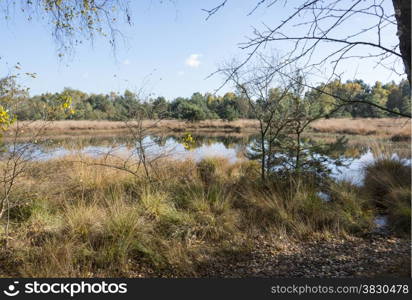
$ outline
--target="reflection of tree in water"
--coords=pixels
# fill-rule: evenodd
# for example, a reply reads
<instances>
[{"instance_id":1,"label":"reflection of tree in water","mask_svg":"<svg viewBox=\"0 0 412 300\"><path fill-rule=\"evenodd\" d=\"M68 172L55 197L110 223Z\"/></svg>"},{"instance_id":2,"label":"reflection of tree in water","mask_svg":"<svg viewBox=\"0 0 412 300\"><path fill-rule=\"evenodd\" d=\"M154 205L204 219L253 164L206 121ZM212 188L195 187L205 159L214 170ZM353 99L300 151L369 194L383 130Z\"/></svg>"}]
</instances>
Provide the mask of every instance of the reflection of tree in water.
<instances>
[{"instance_id":1,"label":"reflection of tree in water","mask_svg":"<svg viewBox=\"0 0 412 300\"><path fill-rule=\"evenodd\" d=\"M240 152L242 149L247 147L247 145L251 142L252 136L237 136L227 135L217 136L215 135L211 136L203 134L192 134L195 141L194 148L198 148L204 146L211 146L217 143L223 144L226 148L231 149L239 149ZM163 136L155 135L151 135L150 138L154 142L159 146L165 146L167 142L181 144L181 137L175 136L176 135L171 136L161 135Z\"/></svg>"},{"instance_id":2,"label":"reflection of tree in water","mask_svg":"<svg viewBox=\"0 0 412 300\"><path fill-rule=\"evenodd\" d=\"M88 146L110 146L120 144L125 144L129 138L128 137L116 136L107 137L91 136L83 137L85 136L73 136L75 137L63 138L49 138L49 137L36 141L36 144L40 147L45 150L52 150L56 148L61 147L68 149L81 149ZM24 143L24 141L21 142Z\"/></svg>"},{"instance_id":3,"label":"reflection of tree in water","mask_svg":"<svg viewBox=\"0 0 412 300\"><path fill-rule=\"evenodd\" d=\"M322 177L328 176L334 167L348 166L356 159L367 153L371 149L366 145L358 144L348 145L348 139L342 136L337 138L335 142L328 142L307 136L301 139L301 166L304 171L315 174ZM270 171L279 174L284 173L293 168L296 154L295 149L278 147L271 155L267 155L267 160L271 160L274 168ZM261 155L256 145L257 138L252 138L250 142L244 151L246 158L255 159Z\"/></svg>"},{"instance_id":4,"label":"reflection of tree in water","mask_svg":"<svg viewBox=\"0 0 412 300\"><path fill-rule=\"evenodd\" d=\"M367 153L371 146L367 145L371 143L367 142L360 142L352 143L354 142L349 143L349 139L348 142L345 148L344 149L340 149L341 151L334 152L331 156L335 155L339 155L344 157L345 158L359 158L366 153ZM328 138L320 137L311 137L309 134L308 138L318 142L318 143L323 144L327 143L329 141L333 141L332 137L326 137Z\"/></svg>"},{"instance_id":5,"label":"reflection of tree in water","mask_svg":"<svg viewBox=\"0 0 412 300\"><path fill-rule=\"evenodd\" d=\"M358 159L359 158L366 153L369 149L370 148L364 145L356 144L354 145L348 146L343 155L344 157L349 158L354 158Z\"/></svg>"},{"instance_id":6,"label":"reflection of tree in water","mask_svg":"<svg viewBox=\"0 0 412 300\"><path fill-rule=\"evenodd\" d=\"M226 148L235 148L237 144L238 144L242 143L242 139L237 137L226 136L222 141L222 142Z\"/></svg>"},{"instance_id":7,"label":"reflection of tree in water","mask_svg":"<svg viewBox=\"0 0 412 300\"><path fill-rule=\"evenodd\" d=\"M235 149L239 147L239 145L246 146L249 142L249 138L245 136L246 137L232 136L228 135L224 136L212 136L198 135L194 135L194 138L196 142L196 147L207 146L211 146L214 144L219 143L223 144L226 148L231 149Z\"/></svg>"},{"instance_id":8,"label":"reflection of tree in water","mask_svg":"<svg viewBox=\"0 0 412 300\"><path fill-rule=\"evenodd\" d=\"M46 138L36 142L36 147L43 152L52 152L57 149L63 149L75 151L80 151L88 147L105 147L109 148L116 147L123 147L130 149L134 147L130 135L118 135L116 136L76 136L68 138ZM223 144L228 149L234 149L238 158L243 158L253 144L256 140L256 136L251 135L237 136L229 135L215 136L199 135L193 135L195 142L194 149L204 146L212 146L217 143ZM330 154L331 158L342 156L346 161L359 158L366 153L371 148L363 144L357 143L348 145L346 149ZM156 134L148 136L148 143L155 145L161 148L165 148L169 144L181 144L181 138L178 136ZM4 145L7 146L7 141Z\"/></svg>"},{"instance_id":9,"label":"reflection of tree in water","mask_svg":"<svg viewBox=\"0 0 412 300\"><path fill-rule=\"evenodd\" d=\"M161 147L165 147L168 140L171 138L164 135L153 135L152 137L151 135L151 139L157 146ZM171 140L175 141L174 139Z\"/></svg>"}]
</instances>

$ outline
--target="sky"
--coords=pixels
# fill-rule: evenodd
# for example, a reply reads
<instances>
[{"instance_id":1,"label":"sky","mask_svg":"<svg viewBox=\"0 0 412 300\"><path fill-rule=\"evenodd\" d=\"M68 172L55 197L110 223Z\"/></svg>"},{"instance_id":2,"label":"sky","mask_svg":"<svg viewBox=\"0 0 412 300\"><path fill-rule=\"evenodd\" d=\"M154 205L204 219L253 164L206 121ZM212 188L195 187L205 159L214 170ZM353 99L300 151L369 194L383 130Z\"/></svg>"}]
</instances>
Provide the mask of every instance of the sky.
<instances>
[{"instance_id":1,"label":"sky","mask_svg":"<svg viewBox=\"0 0 412 300\"><path fill-rule=\"evenodd\" d=\"M134 91L143 90L145 94L152 96L163 96L170 100L179 96L189 97L195 92L213 92L220 86L224 79L218 75L207 77L223 63L247 53L238 46L252 33L253 27L262 28L263 24L274 26L292 12L281 6L257 9L252 15L247 16L258 0L232 0L221 10L208 20L202 8L208 9L218 5L219 0L192 1L188 0L162 1L150 0L130 1L133 26L118 23L117 27L122 33L125 39L119 39L115 53L106 39L96 38L92 44L87 42L76 48L74 54L59 58L57 46L45 21L34 18L31 22L18 11L12 12L9 20L0 20L0 71L0 76L4 76L14 71L13 66L18 62L24 72L36 72L37 78L21 78L21 83L30 88L30 94L34 95L49 92L58 92L67 87L81 90L90 93L108 93L112 91L122 93L127 89ZM391 80L399 81L400 77L383 68L375 68L360 61L341 67L347 79L361 78L370 83L380 80L385 82ZM358 29L365 21L360 18L346 30ZM385 38L392 40L396 39L395 32L388 32ZM277 45L275 49L269 50L283 52L282 45ZM231 89L229 85L218 92L221 94Z\"/></svg>"}]
</instances>

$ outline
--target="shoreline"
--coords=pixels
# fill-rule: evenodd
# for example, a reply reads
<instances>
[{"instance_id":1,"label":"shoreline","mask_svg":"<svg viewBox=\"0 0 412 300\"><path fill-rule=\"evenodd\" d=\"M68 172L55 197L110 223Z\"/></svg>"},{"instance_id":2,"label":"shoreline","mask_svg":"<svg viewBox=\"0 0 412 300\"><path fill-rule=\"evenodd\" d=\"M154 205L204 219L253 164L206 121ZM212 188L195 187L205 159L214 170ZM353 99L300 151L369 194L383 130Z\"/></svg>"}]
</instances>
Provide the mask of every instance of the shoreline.
<instances>
[{"instance_id":1,"label":"shoreline","mask_svg":"<svg viewBox=\"0 0 412 300\"><path fill-rule=\"evenodd\" d=\"M365 136L378 136L391 138L394 141L407 141L411 139L411 120L407 119L385 118L379 118L375 119L367 118L352 119L346 118L339 119L322 119L314 122L310 127L308 132L328 134L360 135ZM238 135L255 134L259 132L259 124L257 120L245 119L241 119L234 121L212 120L207 120L196 122L190 122L178 120L143 120L143 127L150 133L173 133L180 134L188 132L190 133L210 135L223 134L234 134ZM24 131L21 137L29 135L42 127L46 136L81 135L112 135L124 133L129 130L128 126L133 126L133 122L127 123L120 121L107 121L103 120L99 121L79 120L63 120L48 123L40 121L23 121L19 122L19 127ZM12 135L6 132L3 137L8 140ZM15 125L11 127L11 132L17 127Z\"/></svg>"}]
</instances>

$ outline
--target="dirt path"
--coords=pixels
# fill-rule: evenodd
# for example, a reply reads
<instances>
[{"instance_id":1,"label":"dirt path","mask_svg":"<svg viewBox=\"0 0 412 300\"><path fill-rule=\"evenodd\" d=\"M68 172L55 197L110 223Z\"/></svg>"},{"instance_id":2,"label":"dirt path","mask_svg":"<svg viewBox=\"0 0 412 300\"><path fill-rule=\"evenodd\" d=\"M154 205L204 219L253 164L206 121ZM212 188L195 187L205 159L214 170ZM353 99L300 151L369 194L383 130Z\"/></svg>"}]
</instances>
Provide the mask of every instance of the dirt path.
<instances>
[{"instance_id":1,"label":"dirt path","mask_svg":"<svg viewBox=\"0 0 412 300\"><path fill-rule=\"evenodd\" d=\"M392 237L374 236L362 239L358 238L315 242L304 242L296 243L279 241L270 243L258 240L256 249L243 257L235 257L230 260L224 259L219 259L200 266L199 277L351 277L406 276L410 277L410 240Z\"/></svg>"}]
</instances>

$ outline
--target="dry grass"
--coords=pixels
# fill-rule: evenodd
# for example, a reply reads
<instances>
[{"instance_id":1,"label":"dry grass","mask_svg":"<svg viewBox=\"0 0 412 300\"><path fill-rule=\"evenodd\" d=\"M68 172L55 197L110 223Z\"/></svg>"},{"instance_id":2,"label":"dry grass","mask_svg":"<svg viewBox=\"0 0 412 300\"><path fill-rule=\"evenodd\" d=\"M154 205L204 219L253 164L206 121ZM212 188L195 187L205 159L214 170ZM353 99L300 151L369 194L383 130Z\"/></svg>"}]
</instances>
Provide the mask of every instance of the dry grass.
<instances>
[{"instance_id":1,"label":"dry grass","mask_svg":"<svg viewBox=\"0 0 412 300\"><path fill-rule=\"evenodd\" d=\"M135 176L114 168L91 166L99 160L85 156L71 156L44 162L32 162L11 197L22 204L11 211L12 222L8 261L10 266L5 269L0 268L0 274L31 277L122 276L196 276L196 266L219 255L231 255L249 250L257 236L282 234L297 239L313 239L340 236L370 230L372 215L365 202L360 202L357 187L331 187L337 201L325 203L317 195L318 187L294 179L286 182L278 180L270 186L260 184L255 162L246 161L233 164L222 158L209 159L196 163L190 160L180 161L165 159L157 163L157 183L150 183L142 176Z\"/></svg>"},{"instance_id":2,"label":"dry grass","mask_svg":"<svg viewBox=\"0 0 412 300\"><path fill-rule=\"evenodd\" d=\"M207 120L196 122L188 122L177 120L163 120L159 121L155 120L145 120L142 125L154 132L180 132L187 131L210 132L224 132L257 131L258 122L254 120L241 119L243 120L230 121L214 120ZM77 132L88 132L93 133L97 131L103 132L120 131L124 131L128 129L128 126L133 126L133 122L130 122L127 126L125 122L117 121L100 121L78 120L65 120L52 122L47 127L47 133L55 135ZM39 127L44 126L42 121L28 122L22 120L21 124L29 124L28 128L34 130Z\"/></svg>"},{"instance_id":3,"label":"dry grass","mask_svg":"<svg viewBox=\"0 0 412 300\"><path fill-rule=\"evenodd\" d=\"M367 196L373 201L375 206L384 214L388 216L389 225L398 233L410 236L411 228L411 166L406 164L400 159L394 158L390 152L379 149L374 149L377 155L377 160L365 167L365 177L363 189Z\"/></svg>"},{"instance_id":4,"label":"dry grass","mask_svg":"<svg viewBox=\"0 0 412 300\"><path fill-rule=\"evenodd\" d=\"M361 135L374 135L392 137L393 139L406 140L411 138L411 119L383 118L364 118L354 119L344 118L342 119L324 119L317 121L311 126L314 131L318 132Z\"/></svg>"},{"instance_id":5,"label":"dry grass","mask_svg":"<svg viewBox=\"0 0 412 300\"><path fill-rule=\"evenodd\" d=\"M356 119L342 118L340 119L324 119L316 121L311 127L314 132L342 134L361 135L374 135L392 139L394 141L408 141L411 137L411 120L407 119L385 118L362 118ZM258 132L258 123L256 120L244 119L234 121L210 120L206 120L198 122L186 122L178 120L163 120L161 121L149 120L144 121L143 125L154 133L165 132L178 134L182 132L195 132L199 134L237 134L254 133ZM125 123L120 121L108 121L66 120L64 121L56 121L49 124L47 131L48 135L69 135L112 134L110 135L126 131L127 127ZM30 124L28 127L34 129L42 125L42 121L28 122L22 122L22 124Z\"/></svg>"}]
</instances>

